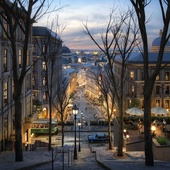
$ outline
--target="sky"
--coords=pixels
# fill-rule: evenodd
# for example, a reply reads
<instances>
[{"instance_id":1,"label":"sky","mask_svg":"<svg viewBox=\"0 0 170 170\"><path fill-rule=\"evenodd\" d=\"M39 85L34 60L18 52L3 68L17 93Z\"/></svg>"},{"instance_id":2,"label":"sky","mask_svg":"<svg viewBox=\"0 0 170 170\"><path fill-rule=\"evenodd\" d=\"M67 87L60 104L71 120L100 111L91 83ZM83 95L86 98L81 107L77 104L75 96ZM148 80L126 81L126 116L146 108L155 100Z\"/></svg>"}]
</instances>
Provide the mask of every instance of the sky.
<instances>
[{"instance_id":1,"label":"sky","mask_svg":"<svg viewBox=\"0 0 170 170\"><path fill-rule=\"evenodd\" d=\"M48 26L51 21L58 15L60 28L61 31L64 26L65 28L62 34L58 33L62 39L64 45L71 49L94 49L94 50L98 49L89 37L88 38L82 29L83 27L83 23L88 23L88 27L92 34L95 38L97 42L101 42L100 34L102 31L102 29L105 29L109 19L109 15L112 9L118 9L115 15L119 13L119 11L123 12L127 10L128 7L132 7L130 0L55 0L51 7L56 6L61 9L56 12L44 16L33 25L40 26ZM146 26L147 30L149 48L151 48L151 45L154 39L158 37L160 29L163 29L163 24L162 19L161 12L158 0L152 0L150 4L146 8L146 17L149 21Z\"/></svg>"}]
</instances>

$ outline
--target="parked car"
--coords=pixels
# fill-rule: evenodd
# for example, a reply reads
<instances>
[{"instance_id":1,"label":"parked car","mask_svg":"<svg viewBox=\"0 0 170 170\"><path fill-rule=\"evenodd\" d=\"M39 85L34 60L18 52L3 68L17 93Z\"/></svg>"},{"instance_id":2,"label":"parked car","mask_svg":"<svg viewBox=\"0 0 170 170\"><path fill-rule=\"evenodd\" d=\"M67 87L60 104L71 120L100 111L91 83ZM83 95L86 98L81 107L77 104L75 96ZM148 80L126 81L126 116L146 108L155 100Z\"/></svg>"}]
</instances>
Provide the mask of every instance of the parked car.
<instances>
[{"instance_id":1,"label":"parked car","mask_svg":"<svg viewBox=\"0 0 170 170\"><path fill-rule=\"evenodd\" d=\"M105 134L102 134L98 133L94 135L90 135L88 136L88 140L90 143L97 142L103 142L108 143L109 141L109 136Z\"/></svg>"}]
</instances>

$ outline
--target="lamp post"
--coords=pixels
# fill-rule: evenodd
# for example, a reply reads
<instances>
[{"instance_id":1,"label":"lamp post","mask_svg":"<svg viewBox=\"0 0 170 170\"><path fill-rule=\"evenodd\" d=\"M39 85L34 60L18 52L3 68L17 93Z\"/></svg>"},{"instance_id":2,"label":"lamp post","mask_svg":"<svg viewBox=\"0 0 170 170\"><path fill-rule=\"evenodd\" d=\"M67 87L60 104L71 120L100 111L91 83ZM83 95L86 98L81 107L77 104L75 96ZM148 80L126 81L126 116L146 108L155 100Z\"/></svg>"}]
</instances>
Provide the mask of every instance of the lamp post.
<instances>
[{"instance_id":1,"label":"lamp post","mask_svg":"<svg viewBox=\"0 0 170 170\"><path fill-rule=\"evenodd\" d=\"M81 111L81 120L82 122L83 111ZM81 128L83 128L83 127L81 123Z\"/></svg>"},{"instance_id":2,"label":"lamp post","mask_svg":"<svg viewBox=\"0 0 170 170\"><path fill-rule=\"evenodd\" d=\"M76 106L76 103L72 109L73 110L73 114L75 117L75 140L74 153L74 159L77 159L77 153L76 140L76 117L78 113L79 108Z\"/></svg>"},{"instance_id":3,"label":"lamp post","mask_svg":"<svg viewBox=\"0 0 170 170\"><path fill-rule=\"evenodd\" d=\"M78 122L79 130L79 146L78 151L80 152L81 151L80 144L80 130L81 122Z\"/></svg>"}]
</instances>

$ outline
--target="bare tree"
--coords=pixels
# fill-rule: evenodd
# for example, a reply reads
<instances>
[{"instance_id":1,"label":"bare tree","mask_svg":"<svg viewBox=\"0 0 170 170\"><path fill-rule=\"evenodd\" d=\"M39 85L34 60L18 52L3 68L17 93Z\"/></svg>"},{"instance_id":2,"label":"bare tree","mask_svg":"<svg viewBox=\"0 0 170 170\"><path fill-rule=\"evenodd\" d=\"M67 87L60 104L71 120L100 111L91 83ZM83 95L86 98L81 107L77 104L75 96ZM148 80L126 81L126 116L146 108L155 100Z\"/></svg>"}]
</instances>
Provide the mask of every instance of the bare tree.
<instances>
[{"instance_id":1,"label":"bare tree","mask_svg":"<svg viewBox=\"0 0 170 170\"><path fill-rule=\"evenodd\" d=\"M50 29L46 28L45 35L45 36L41 41L41 45L39 45L39 48L42 52L42 56L44 59L46 67L46 83L47 91L49 102L49 150L51 150L51 125L52 111L53 93L55 92L57 84L57 74L60 78L59 72L61 72L61 63L58 66L59 59L59 55L61 59L61 53L62 41L59 36L59 34L58 27L59 29L58 22L58 17L57 20L53 20L53 21L51 24ZM55 32L51 31L55 28ZM56 28L53 27L55 26ZM61 32L60 35L61 37ZM58 68L59 66L60 68ZM54 76L55 74L55 78Z\"/></svg>"},{"instance_id":2,"label":"bare tree","mask_svg":"<svg viewBox=\"0 0 170 170\"><path fill-rule=\"evenodd\" d=\"M109 150L112 150L112 144L111 127L111 121L113 118L113 108L115 103L114 102L113 88L112 87L111 82L102 67L98 66L98 70L97 72L92 70L90 71L91 73L94 77L94 79L103 97L106 104L107 117L108 121L108 126L109 142ZM111 102L111 109L109 106L109 99Z\"/></svg>"},{"instance_id":3,"label":"bare tree","mask_svg":"<svg viewBox=\"0 0 170 170\"><path fill-rule=\"evenodd\" d=\"M130 0L135 10L137 17L143 43L143 47L144 51L142 54L143 54L144 66L144 80L145 78L144 87L144 123L145 143L145 164L149 166L153 166L154 165L153 154L152 146L151 127L151 96L156 77L159 73L166 65L162 66L161 65L163 57L164 49L165 46L167 42L170 37L170 33L169 35L168 32L170 21L170 1L168 0L159 0L161 12L162 12L163 28L162 35L159 52L158 51L158 56L157 60L156 65L153 72L151 73L149 72L148 45L148 40L146 26L146 17L145 8L150 4L151 0Z\"/></svg>"},{"instance_id":4,"label":"bare tree","mask_svg":"<svg viewBox=\"0 0 170 170\"><path fill-rule=\"evenodd\" d=\"M1 26L6 35L7 39L10 41L10 45L13 64L14 91L15 111L15 161L23 161L22 139L21 130L21 92L24 79L25 76L27 72L28 71L26 66L27 60L27 55L28 45L31 41L31 28L33 23L39 19L45 14L53 11L56 10L55 8L50 11L49 8L52 2L53 1L42 0L40 4L38 0L30 0L26 1L20 0L1 0L0 3L1 8L0 9L0 17L1 15L0 24ZM17 55L16 37L16 33L17 27L19 27L24 35L22 41L23 46L22 47L23 55L23 59L21 73L19 73L17 61L18 56ZM5 28L4 23L4 22L8 24L8 29Z\"/></svg>"},{"instance_id":5,"label":"bare tree","mask_svg":"<svg viewBox=\"0 0 170 170\"><path fill-rule=\"evenodd\" d=\"M68 88L69 81L68 80L66 77L59 77L58 81L57 82L56 98L54 103L53 101L53 104L55 108L60 116L62 125L62 147L64 147L64 113L66 108L69 103Z\"/></svg>"},{"instance_id":6,"label":"bare tree","mask_svg":"<svg viewBox=\"0 0 170 170\"><path fill-rule=\"evenodd\" d=\"M90 32L87 25L84 24L85 32L93 41L102 52L107 56L108 62L108 66L105 70L114 90L114 94L112 94L116 99L119 111L119 121L120 125L119 130L118 154L118 156L123 156L123 115L124 107L123 103L124 99L124 89L123 91L125 81L127 76L126 73L126 65L131 53L135 46L137 46L138 36L138 30L136 26L135 21L133 17L133 13L131 10L127 10L129 11L122 15L120 15L120 20L116 22L114 22L113 18L113 14L114 10L110 15L110 18L105 32L101 33L101 37L103 45L103 47L96 41ZM121 60L121 70L119 74L119 75L120 80L118 82L116 77L115 79L114 69L113 65L116 60L116 55L117 57L118 53Z\"/></svg>"}]
</instances>

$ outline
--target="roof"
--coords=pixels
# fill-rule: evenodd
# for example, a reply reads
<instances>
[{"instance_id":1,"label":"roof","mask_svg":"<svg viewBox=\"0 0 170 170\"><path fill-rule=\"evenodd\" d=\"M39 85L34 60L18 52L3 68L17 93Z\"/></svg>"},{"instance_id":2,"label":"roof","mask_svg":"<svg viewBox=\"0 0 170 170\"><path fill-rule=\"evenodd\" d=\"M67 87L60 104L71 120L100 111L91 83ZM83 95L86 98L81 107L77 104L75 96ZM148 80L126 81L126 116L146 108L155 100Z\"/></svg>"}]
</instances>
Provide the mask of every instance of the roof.
<instances>
[{"instance_id":1,"label":"roof","mask_svg":"<svg viewBox=\"0 0 170 170\"><path fill-rule=\"evenodd\" d=\"M62 53L69 53L70 55L71 52L69 48L65 46L63 46L61 50L62 50Z\"/></svg>"},{"instance_id":2,"label":"roof","mask_svg":"<svg viewBox=\"0 0 170 170\"><path fill-rule=\"evenodd\" d=\"M63 69L70 74L75 72L77 70L72 68L66 68L68 69Z\"/></svg>"},{"instance_id":3,"label":"roof","mask_svg":"<svg viewBox=\"0 0 170 170\"><path fill-rule=\"evenodd\" d=\"M34 26L32 28L32 36L52 36L53 37L61 40L59 36L57 34L46 27Z\"/></svg>"},{"instance_id":4,"label":"roof","mask_svg":"<svg viewBox=\"0 0 170 170\"><path fill-rule=\"evenodd\" d=\"M137 53L139 54L134 57L130 57L128 61L128 64L143 64L143 55L141 53ZM153 53L149 52L148 54L148 58L149 64L156 64L158 56L158 53ZM163 55L162 64L164 64L170 61L170 53L164 53Z\"/></svg>"},{"instance_id":5,"label":"roof","mask_svg":"<svg viewBox=\"0 0 170 170\"><path fill-rule=\"evenodd\" d=\"M152 46L160 46L161 40L162 37L160 37L156 38L152 43ZM165 46L170 46L170 42L168 41Z\"/></svg>"}]
</instances>

